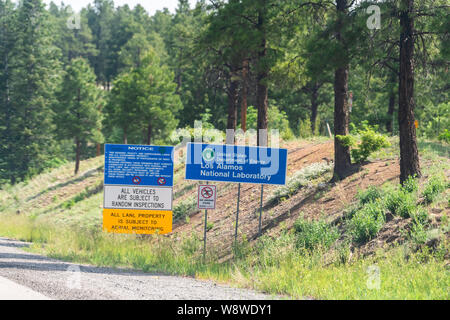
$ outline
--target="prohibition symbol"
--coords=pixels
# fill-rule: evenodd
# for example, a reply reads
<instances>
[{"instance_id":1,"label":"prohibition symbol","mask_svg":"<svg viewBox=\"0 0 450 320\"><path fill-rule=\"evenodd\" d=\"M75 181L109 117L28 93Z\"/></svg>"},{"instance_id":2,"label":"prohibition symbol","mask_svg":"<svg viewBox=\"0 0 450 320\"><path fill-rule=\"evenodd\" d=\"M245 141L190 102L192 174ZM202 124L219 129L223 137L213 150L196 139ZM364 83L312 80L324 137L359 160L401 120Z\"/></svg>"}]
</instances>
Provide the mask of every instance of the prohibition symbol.
<instances>
[{"instance_id":1,"label":"prohibition symbol","mask_svg":"<svg viewBox=\"0 0 450 320\"><path fill-rule=\"evenodd\" d=\"M215 208L217 189L215 185L201 185L199 186L198 195L198 209L204 209L206 210L211 209L215 209Z\"/></svg>"},{"instance_id":2,"label":"prohibition symbol","mask_svg":"<svg viewBox=\"0 0 450 320\"><path fill-rule=\"evenodd\" d=\"M201 193L202 197L206 198L207 199L211 198L214 194L214 192L212 188L208 187L204 187L203 189L202 187Z\"/></svg>"},{"instance_id":3,"label":"prohibition symbol","mask_svg":"<svg viewBox=\"0 0 450 320\"><path fill-rule=\"evenodd\" d=\"M160 185L165 185L166 183L166 179L164 177L160 177L159 179L158 177L157 183Z\"/></svg>"},{"instance_id":4,"label":"prohibition symbol","mask_svg":"<svg viewBox=\"0 0 450 320\"><path fill-rule=\"evenodd\" d=\"M134 176L132 179L133 184L138 185L141 183L141 178L138 176Z\"/></svg>"}]
</instances>

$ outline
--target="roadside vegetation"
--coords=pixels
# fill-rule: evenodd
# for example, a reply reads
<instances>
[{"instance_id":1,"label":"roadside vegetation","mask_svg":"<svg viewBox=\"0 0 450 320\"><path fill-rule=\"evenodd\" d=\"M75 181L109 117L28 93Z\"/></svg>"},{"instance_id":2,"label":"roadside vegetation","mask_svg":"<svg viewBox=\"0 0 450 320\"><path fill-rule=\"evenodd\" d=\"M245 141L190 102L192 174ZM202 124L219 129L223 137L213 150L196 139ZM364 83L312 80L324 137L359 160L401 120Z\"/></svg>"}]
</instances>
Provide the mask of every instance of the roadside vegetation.
<instances>
[{"instance_id":1,"label":"roadside vegetation","mask_svg":"<svg viewBox=\"0 0 450 320\"><path fill-rule=\"evenodd\" d=\"M202 258L202 235L194 231L168 236L157 235L147 236L108 234L101 231L101 158L81 162L81 176L75 179L70 174L72 167L70 163L21 184L5 187L0 192L0 236L32 242L29 250L61 260L103 266L132 268L149 272L191 276L208 279L297 299L307 298L322 299L449 299L450 272L449 268L450 188L447 173L450 168L448 161L439 148L429 148L424 143L423 158L427 163L422 179L409 178L402 186L391 180L380 186L370 186L359 191L351 204L342 208L341 218L330 220L325 214L314 220L306 218L300 212L292 228L282 228L276 233L268 233L256 240L248 241L245 236L235 245L229 259L219 260L220 253L214 245L209 244L206 262ZM274 209L306 187L326 198L327 188L313 189L320 184L329 185L332 165L322 162L309 165L291 174L286 187L278 188L265 200ZM197 190L184 185L180 176L176 181L181 184L180 199L175 206L175 220L189 224L189 214L195 207L191 197ZM368 160L391 162L391 149L397 146L393 137L391 146L370 155ZM384 240L385 234L395 238L394 243ZM210 222L207 229L213 233L215 226ZM75 186L79 188L72 194L66 194Z\"/></svg>"}]
</instances>

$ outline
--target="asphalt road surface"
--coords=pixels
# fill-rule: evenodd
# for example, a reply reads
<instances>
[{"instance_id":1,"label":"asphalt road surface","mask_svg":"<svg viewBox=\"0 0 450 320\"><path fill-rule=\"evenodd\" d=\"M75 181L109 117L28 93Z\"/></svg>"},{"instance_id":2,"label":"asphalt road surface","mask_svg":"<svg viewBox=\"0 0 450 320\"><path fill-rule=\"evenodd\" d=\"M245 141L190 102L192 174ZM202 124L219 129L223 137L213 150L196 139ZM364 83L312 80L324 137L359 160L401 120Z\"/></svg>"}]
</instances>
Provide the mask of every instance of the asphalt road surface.
<instances>
[{"instance_id":1,"label":"asphalt road surface","mask_svg":"<svg viewBox=\"0 0 450 320\"><path fill-rule=\"evenodd\" d=\"M50 299L73 300L95 299L138 300L213 300L261 300L270 299L274 297L255 292L219 285L209 281L202 281L191 278L151 274L121 269L103 268L66 263L39 255L26 252L22 249L30 244L27 243L0 238L0 299Z\"/></svg>"}]
</instances>

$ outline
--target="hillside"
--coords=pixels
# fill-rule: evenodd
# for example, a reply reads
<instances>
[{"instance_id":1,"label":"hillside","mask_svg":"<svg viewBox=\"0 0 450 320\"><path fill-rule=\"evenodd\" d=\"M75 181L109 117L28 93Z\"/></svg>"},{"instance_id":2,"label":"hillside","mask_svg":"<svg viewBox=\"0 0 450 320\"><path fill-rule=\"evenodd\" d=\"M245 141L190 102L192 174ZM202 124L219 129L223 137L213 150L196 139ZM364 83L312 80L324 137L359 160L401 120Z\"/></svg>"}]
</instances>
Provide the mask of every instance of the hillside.
<instances>
[{"instance_id":1,"label":"hillside","mask_svg":"<svg viewBox=\"0 0 450 320\"><path fill-rule=\"evenodd\" d=\"M337 183L329 183L332 174L333 142L323 139L317 139L285 142L283 146L288 149L288 182L286 187L267 186L264 190L264 208L262 228L266 239L280 239L287 233L298 232L297 221L323 221L339 231L334 247L347 252L345 260L354 261L361 257L379 254L380 248L386 252L400 244L412 243L413 217L403 217L387 212L385 222L374 236L362 242L348 240L350 220L358 210L362 210L366 207L357 208L363 191L377 186L382 190L394 190L399 178L396 138L392 138L392 147L379 152L372 157L369 162L355 169L355 173ZM80 174L73 176L73 162L42 174L25 183L5 187L0 192L0 203L1 213L4 218L0 224L0 236L7 236L48 243L49 248L54 246L47 236L38 235L39 226L45 225L51 229L53 235L68 230L96 235L100 232L102 221L101 217L103 196L103 157L98 157L81 162ZM196 240L191 249L193 258L201 254L200 243L203 233L204 213L195 209L197 183L184 180L184 164L177 164L175 170L174 206L175 216L174 233L161 239L167 245L184 247L189 240ZM217 182L218 188L217 210L209 211L208 226L208 259L215 265L234 259L238 253L232 250L234 237L237 185ZM423 206L428 214L423 244L433 250L448 243L449 235L448 217L450 213L448 182L445 190L435 197L431 203ZM244 251L256 245L257 250L260 187L252 185L242 185L239 221L239 241ZM448 146L427 142L420 143L424 175L418 185L418 194L423 194L430 177L441 176L448 181L450 173L449 150ZM62 253L63 248L46 249L44 245L34 249L60 258L89 261L88 254ZM29 233L20 230L22 224L8 225L8 221L21 221L29 216L34 226ZM161 266L146 266L151 270L178 273L187 272L176 269L161 270ZM327 251L324 255L325 264L332 263L334 255ZM116 236L113 241L123 241L134 236ZM104 265L128 264L123 262L108 263L103 260L97 264ZM138 241L161 242L157 236ZM448 249L444 249L443 262L448 265ZM188 274L201 274L193 265ZM140 264L133 263L136 268L147 269ZM207 271L205 277L218 278ZM419 196L417 203L424 202ZM273 293L286 293L282 290Z\"/></svg>"}]
</instances>

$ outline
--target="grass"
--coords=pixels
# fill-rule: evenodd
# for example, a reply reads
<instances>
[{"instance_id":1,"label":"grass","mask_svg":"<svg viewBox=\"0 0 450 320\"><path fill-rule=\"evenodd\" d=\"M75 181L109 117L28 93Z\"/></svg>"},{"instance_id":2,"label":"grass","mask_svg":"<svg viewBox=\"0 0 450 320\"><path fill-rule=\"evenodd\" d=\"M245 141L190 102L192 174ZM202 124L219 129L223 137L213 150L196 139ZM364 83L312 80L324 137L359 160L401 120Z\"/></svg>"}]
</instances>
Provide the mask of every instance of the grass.
<instances>
[{"instance_id":1,"label":"grass","mask_svg":"<svg viewBox=\"0 0 450 320\"><path fill-rule=\"evenodd\" d=\"M201 242L200 237L192 235L175 242L164 236L152 236L150 240L131 236L124 236L93 232L88 230L60 229L50 225L41 225L37 221L21 216L10 216L0 223L0 234L13 238L32 241L31 251L45 254L50 257L78 263L87 263L99 266L128 267L149 272L162 272L169 274L184 275L230 283L236 286L250 288L274 294L286 295L296 299L311 297L318 299L449 299L450 274L444 260L428 252L405 253L401 248L378 254L374 257L360 259L344 264L337 258L333 263L325 265L324 253L321 249L313 250L299 250L296 245L296 234L286 233L276 239L264 237L253 247L246 243L240 243L239 254L232 262L220 264L209 255L205 264L200 258L201 252ZM380 270L380 289L373 289L367 282L371 281L370 270L374 266Z\"/></svg>"},{"instance_id":2,"label":"grass","mask_svg":"<svg viewBox=\"0 0 450 320\"><path fill-rule=\"evenodd\" d=\"M340 234L336 227L332 226L325 222L320 220L318 221L307 221L300 217L294 224L294 231L296 238L295 240L297 248L304 248L308 250L312 250L318 248L328 248L339 238Z\"/></svg>"},{"instance_id":3,"label":"grass","mask_svg":"<svg viewBox=\"0 0 450 320\"><path fill-rule=\"evenodd\" d=\"M279 250L280 243L287 240L280 239L265 244L267 255L261 258L257 257L240 265L233 270L233 278L239 279L243 285L256 289L278 294L287 294L295 298L312 297L319 299L449 299L448 287L450 283L449 270L445 268L445 262L431 257L427 263L423 263L424 253L418 253L411 255L406 259L403 251L399 249L370 258L358 260L350 264L334 264L324 267L321 253L299 253L292 249ZM380 289L373 289L367 284L371 280L369 267L377 267L380 271ZM285 244L280 246L285 249Z\"/></svg>"}]
</instances>

